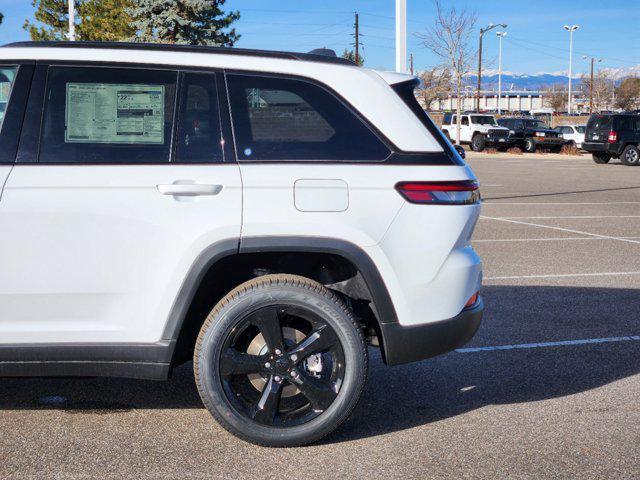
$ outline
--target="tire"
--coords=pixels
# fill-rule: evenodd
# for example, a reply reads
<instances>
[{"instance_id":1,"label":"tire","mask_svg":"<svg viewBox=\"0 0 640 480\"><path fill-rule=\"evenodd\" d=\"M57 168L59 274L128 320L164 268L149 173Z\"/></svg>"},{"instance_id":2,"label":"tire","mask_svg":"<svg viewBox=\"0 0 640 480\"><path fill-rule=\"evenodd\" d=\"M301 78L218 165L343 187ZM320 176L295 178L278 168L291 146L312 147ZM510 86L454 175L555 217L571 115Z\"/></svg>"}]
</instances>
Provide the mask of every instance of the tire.
<instances>
[{"instance_id":1,"label":"tire","mask_svg":"<svg viewBox=\"0 0 640 480\"><path fill-rule=\"evenodd\" d=\"M214 308L205 320L197 340L194 355L194 370L197 387L204 404L221 426L243 440L266 447L290 447L310 444L330 434L348 418L360 398L366 379L368 360L364 336L352 313L336 295L319 283L300 276L279 274L262 276L244 283L225 296Z\"/></svg>"},{"instance_id":2,"label":"tire","mask_svg":"<svg viewBox=\"0 0 640 480\"><path fill-rule=\"evenodd\" d=\"M534 153L536 150L536 145L532 138L527 138L525 141L524 148L525 152L530 153Z\"/></svg>"},{"instance_id":3,"label":"tire","mask_svg":"<svg viewBox=\"0 0 640 480\"><path fill-rule=\"evenodd\" d=\"M628 145L623 151L620 158L623 164L630 166L638 166L640 163L640 150L638 146L632 145Z\"/></svg>"},{"instance_id":4,"label":"tire","mask_svg":"<svg viewBox=\"0 0 640 480\"><path fill-rule=\"evenodd\" d=\"M601 153L593 153L592 156L593 161L598 164L606 164L610 162L611 157L605 154Z\"/></svg>"},{"instance_id":5,"label":"tire","mask_svg":"<svg viewBox=\"0 0 640 480\"><path fill-rule=\"evenodd\" d=\"M477 133L472 138L471 145L471 149L476 152L480 152L484 150L485 148L486 143L486 139L484 135Z\"/></svg>"}]
</instances>

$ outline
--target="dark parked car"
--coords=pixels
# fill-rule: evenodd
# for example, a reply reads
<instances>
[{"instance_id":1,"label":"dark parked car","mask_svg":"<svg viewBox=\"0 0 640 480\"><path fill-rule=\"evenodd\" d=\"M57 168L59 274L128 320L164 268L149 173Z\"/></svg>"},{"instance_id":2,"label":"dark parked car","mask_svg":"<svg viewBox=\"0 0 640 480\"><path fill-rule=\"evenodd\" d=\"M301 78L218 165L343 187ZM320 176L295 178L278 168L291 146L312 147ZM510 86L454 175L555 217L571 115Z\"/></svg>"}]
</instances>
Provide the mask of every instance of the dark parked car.
<instances>
[{"instance_id":1,"label":"dark parked car","mask_svg":"<svg viewBox=\"0 0 640 480\"><path fill-rule=\"evenodd\" d=\"M498 124L510 129L510 138L514 140L515 145L530 153L535 152L537 148L541 147L554 151L560 151L561 147L566 142L560 133L550 128L542 121L534 118L502 118L498 120Z\"/></svg>"},{"instance_id":2,"label":"dark parked car","mask_svg":"<svg viewBox=\"0 0 640 480\"><path fill-rule=\"evenodd\" d=\"M624 165L635 166L640 164L640 115L634 114L597 114L590 117L586 127L585 140L582 148L591 153L595 162L601 164L608 163L611 158L620 158Z\"/></svg>"}]
</instances>

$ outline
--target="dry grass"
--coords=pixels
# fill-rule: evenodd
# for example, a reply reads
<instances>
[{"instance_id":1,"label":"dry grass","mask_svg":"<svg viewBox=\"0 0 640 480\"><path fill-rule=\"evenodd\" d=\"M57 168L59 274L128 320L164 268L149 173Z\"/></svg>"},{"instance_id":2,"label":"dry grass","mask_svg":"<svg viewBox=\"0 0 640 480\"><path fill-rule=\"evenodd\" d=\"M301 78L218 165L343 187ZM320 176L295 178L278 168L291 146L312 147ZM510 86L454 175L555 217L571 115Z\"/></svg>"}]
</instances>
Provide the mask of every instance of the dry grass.
<instances>
[{"instance_id":1,"label":"dry grass","mask_svg":"<svg viewBox=\"0 0 640 480\"><path fill-rule=\"evenodd\" d=\"M522 155L523 153L523 151L518 147L512 147L508 149L507 152L508 153L515 155Z\"/></svg>"},{"instance_id":2,"label":"dry grass","mask_svg":"<svg viewBox=\"0 0 640 480\"><path fill-rule=\"evenodd\" d=\"M573 143L571 144L567 144L563 145L561 150L560 152L561 154L566 155L581 156L581 153L579 149Z\"/></svg>"}]
</instances>

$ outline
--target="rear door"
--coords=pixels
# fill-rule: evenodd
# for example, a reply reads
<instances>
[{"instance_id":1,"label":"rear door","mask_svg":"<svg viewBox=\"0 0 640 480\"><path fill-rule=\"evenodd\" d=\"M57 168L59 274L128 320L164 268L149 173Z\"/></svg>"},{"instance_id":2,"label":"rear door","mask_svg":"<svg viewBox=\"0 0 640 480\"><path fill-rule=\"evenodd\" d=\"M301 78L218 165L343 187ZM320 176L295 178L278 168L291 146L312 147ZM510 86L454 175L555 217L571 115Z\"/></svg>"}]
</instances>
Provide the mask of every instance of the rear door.
<instances>
[{"instance_id":1,"label":"rear door","mask_svg":"<svg viewBox=\"0 0 640 480\"><path fill-rule=\"evenodd\" d=\"M0 200L6 181L15 161L21 127L33 70L33 63L4 63L0 64Z\"/></svg>"},{"instance_id":2,"label":"rear door","mask_svg":"<svg viewBox=\"0 0 640 480\"><path fill-rule=\"evenodd\" d=\"M237 163L225 161L216 73L191 73L174 70L111 66L58 64L37 66L17 162L7 181L0 207L0 225L4 226L0 242L0 343L70 342L74 343L153 342L160 340L167 316L190 266L204 249L225 240L239 241L241 214L241 183Z\"/></svg>"}]
</instances>

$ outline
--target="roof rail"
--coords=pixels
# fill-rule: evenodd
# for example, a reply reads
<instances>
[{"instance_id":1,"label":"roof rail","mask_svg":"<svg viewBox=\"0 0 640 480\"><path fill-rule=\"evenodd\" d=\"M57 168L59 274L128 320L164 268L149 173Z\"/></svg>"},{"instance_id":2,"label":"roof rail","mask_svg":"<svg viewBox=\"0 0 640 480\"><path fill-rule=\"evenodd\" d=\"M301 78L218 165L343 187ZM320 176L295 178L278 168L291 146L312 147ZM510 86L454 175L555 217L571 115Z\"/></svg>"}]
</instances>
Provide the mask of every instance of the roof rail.
<instances>
[{"instance_id":1,"label":"roof rail","mask_svg":"<svg viewBox=\"0 0 640 480\"><path fill-rule=\"evenodd\" d=\"M250 56L307 61L355 66L355 63L347 59L335 56L328 55L324 52L320 53L316 50L309 53L304 53L237 48L195 45L125 42L68 41L24 41L6 44L2 48L73 48L106 49L141 50L200 53L245 56Z\"/></svg>"}]
</instances>

